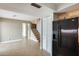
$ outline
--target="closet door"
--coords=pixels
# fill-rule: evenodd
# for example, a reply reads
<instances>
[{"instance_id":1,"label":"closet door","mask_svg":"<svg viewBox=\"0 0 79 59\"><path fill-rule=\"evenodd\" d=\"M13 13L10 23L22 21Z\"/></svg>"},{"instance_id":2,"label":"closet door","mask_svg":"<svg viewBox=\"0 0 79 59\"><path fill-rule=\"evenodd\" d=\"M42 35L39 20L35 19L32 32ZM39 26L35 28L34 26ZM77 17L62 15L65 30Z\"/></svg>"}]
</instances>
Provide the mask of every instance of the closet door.
<instances>
[{"instance_id":1,"label":"closet door","mask_svg":"<svg viewBox=\"0 0 79 59\"><path fill-rule=\"evenodd\" d=\"M1 41L1 19L0 21L0 43Z\"/></svg>"},{"instance_id":2,"label":"closet door","mask_svg":"<svg viewBox=\"0 0 79 59\"><path fill-rule=\"evenodd\" d=\"M48 16L50 17L45 17L43 20L43 46L46 51L51 55L52 55L52 20L53 22L52 16Z\"/></svg>"},{"instance_id":3,"label":"closet door","mask_svg":"<svg viewBox=\"0 0 79 59\"><path fill-rule=\"evenodd\" d=\"M45 17L43 20L43 49L47 51L47 21Z\"/></svg>"}]
</instances>

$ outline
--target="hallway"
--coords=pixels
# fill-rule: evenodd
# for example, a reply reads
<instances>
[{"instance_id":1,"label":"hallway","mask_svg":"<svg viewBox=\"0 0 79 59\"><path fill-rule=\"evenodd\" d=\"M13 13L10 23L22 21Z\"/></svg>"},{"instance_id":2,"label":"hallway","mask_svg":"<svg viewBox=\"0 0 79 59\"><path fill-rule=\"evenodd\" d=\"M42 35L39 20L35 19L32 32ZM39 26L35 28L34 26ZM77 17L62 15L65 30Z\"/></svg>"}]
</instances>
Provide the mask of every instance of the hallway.
<instances>
[{"instance_id":1,"label":"hallway","mask_svg":"<svg viewBox=\"0 0 79 59\"><path fill-rule=\"evenodd\" d=\"M39 45L39 43L31 40L25 40L19 39L19 41L12 42L6 43L0 43L0 56L42 56L43 55L44 56L49 55L47 52L40 50Z\"/></svg>"}]
</instances>

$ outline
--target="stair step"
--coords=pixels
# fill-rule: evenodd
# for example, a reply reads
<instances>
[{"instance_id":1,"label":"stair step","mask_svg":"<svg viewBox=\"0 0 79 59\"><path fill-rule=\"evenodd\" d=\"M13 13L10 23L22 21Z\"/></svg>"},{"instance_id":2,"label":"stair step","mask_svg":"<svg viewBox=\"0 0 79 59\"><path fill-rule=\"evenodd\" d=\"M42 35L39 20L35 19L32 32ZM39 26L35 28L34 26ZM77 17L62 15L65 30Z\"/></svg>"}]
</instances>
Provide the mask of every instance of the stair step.
<instances>
[{"instance_id":1,"label":"stair step","mask_svg":"<svg viewBox=\"0 0 79 59\"><path fill-rule=\"evenodd\" d=\"M31 28L38 41L40 42L40 34L36 28L36 27L34 29L34 26L36 26L35 24L31 24Z\"/></svg>"}]
</instances>

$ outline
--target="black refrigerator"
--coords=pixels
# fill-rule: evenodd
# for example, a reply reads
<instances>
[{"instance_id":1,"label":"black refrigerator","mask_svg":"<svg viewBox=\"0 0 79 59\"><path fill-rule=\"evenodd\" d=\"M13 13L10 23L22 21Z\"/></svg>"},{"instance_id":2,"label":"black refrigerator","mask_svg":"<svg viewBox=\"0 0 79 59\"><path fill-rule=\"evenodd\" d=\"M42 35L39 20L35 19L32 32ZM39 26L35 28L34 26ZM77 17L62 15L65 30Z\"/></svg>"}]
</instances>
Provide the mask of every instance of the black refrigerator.
<instances>
[{"instance_id":1,"label":"black refrigerator","mask_svg":"<svg viewBox=\"0 0 79 59\"><path fill-rule=\"evenodd\" d=\"M66 19L58 21L53 21L52 26L53 24L53 33L52 46L52 55L55 56L77 56L78 54L78 17L76 17L74 18Z\"/></svg>"}]
</instances>

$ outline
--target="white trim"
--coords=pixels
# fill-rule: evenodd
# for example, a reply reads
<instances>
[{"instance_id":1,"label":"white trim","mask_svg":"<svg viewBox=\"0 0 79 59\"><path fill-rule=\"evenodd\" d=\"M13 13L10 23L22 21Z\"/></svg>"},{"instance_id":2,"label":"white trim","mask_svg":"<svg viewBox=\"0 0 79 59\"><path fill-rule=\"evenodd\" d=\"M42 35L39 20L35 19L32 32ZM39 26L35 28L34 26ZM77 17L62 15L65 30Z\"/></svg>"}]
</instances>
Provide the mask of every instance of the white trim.
<instances>
[{"instance_id":1,"label":"white trim","mask_svg":"<svg viewBox=\"0 0 79 59\"><path fill-rule=\"evenodd\" d=\"M10 43L22 40L24 39L16 39L18 40L13 40L1 42L0 43Z\"/></svg>"}]
</instances>

